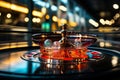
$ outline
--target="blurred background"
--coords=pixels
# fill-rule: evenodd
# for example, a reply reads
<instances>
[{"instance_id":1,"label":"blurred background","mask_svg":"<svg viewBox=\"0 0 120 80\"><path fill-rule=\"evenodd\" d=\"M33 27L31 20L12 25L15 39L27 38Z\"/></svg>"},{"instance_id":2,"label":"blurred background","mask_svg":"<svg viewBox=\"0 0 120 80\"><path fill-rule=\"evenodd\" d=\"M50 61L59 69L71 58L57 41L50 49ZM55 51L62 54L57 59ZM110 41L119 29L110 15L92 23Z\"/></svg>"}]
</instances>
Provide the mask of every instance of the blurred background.
<instances>
[{"instance_id":1,"label":"blurred background","mask_svg":"<svg viewBox=\"0 0 120 80\"><path fill-rule=\"evenodd\" d=\"M32 34L42 32L52 32L57 30L61 30L61 25L66 24L68 24L68 30L77 31L87 34L94 34L96 35L98 40L97 41L93 46L95 46L105 48L110 48L118 50L120 50L120 11L119 7L120 5L120 1L118 0L0 0L0 50L7 49L25 47L39 46L33 43L32 44L31 36Z\"/></svg>"}]
</instances>

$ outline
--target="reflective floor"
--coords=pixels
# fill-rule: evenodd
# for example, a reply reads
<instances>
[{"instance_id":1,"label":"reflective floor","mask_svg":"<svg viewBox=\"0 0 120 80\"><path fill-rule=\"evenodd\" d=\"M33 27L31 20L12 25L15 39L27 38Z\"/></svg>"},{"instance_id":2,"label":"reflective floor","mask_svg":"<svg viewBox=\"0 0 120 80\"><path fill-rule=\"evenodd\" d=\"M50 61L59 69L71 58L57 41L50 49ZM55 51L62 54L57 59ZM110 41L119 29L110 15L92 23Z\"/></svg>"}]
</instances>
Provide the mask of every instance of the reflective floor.
<instances>
[{"instance_id":1,"label":"reflective floor","mask_svg":"<svg viewBox=\"0 0 120 80\"><path fill-rule=\"evenodd\" d=\"M67 64L65 64L69 62L63 61L64 64L55 64L57 65L42 63L38 63L24 60L20 57L24 54L28 52L34 51L39 52L39 49L18 49L6 51L2 51L0 55L0 75L9 76L15 77L22 78L24 77L33 79L36 78L43 78L47 79L52 78L50 79L62 78L66 78L72 74L71 79L88 78L97 77L101 75L106 74L108 75L112 73L120 70L120 52L118 51L113 50L109 49L93 47L89 47L89 49L98 51L103 52L101 53L105 55L104 59L97 61L90 61L82 63L77 62L74 64L70 64L72 63ZM84 77L85 76L87 77Z\"/></svg>"}]
</instances>

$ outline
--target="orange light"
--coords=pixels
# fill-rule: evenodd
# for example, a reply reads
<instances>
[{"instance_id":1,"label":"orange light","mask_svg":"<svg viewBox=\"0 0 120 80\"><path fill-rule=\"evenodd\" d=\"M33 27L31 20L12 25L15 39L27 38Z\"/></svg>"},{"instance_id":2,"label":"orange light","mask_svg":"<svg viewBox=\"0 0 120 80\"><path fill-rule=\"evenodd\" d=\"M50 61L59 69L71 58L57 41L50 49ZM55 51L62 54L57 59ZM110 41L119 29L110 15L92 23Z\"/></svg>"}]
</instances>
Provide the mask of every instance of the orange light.
<instances>
[{"instance_id":1,"label":"orange light","mask_svg":"<svg viewBox=\"0 0 120 80\"><path fill-rule=\"evenodd\" d=\"M69 23L71 27L73 27L77 26L77 23L75 22L71 22Z\"/></svg>"},{"instance_id":2,"label":"orange light","mask_svg":"<svg viewBox=\"0 0 120 80\"><path fill-rule=\"evenodd\" d=\"M47 20L48 19L51 17L48 15L45 16Z\"/></svg>"}]
</instances>

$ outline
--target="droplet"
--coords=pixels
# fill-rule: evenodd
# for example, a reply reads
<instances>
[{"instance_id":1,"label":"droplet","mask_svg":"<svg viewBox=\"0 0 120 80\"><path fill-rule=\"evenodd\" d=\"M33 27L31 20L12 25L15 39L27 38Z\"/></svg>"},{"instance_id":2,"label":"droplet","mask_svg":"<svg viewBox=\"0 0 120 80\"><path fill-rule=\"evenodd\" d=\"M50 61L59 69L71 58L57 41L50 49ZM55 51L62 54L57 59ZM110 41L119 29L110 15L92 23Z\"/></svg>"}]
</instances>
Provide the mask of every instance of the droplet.
<instances>
[{"instance_id":1,"label":"droplet","mask_svg":"<svg viewBox=\"0 0 120 80\"><path fill-rule=\"evenodd\" d=\"M50 39L46 39L44 42L44 47L51 47L52 45L52 41Z\"/></svg>"},{"instance_id":2,"label":"droplet","mask_svg":"<svg viewBox=\"0 0 120 80\"><path fill-rule=\"evenodd\" d=\"M54 41L53 43L53 47L56 49L60 49L60 42L58 41Z\"/></svg>"}]
</instances>

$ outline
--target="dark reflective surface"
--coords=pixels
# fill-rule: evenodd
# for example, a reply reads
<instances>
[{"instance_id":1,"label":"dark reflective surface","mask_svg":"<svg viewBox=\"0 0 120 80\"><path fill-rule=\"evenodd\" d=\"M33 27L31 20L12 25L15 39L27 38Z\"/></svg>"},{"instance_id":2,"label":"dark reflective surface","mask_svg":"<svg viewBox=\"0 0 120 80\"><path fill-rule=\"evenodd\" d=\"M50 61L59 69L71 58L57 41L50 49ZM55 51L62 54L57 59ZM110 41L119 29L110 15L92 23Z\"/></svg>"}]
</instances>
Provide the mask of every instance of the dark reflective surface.
<instances>
[{"instance_id":1,"label":"dark reflective surface","mask_svg":"<svg viewBox=\"0 0 120 80\"><path fill-rule=\"evenodd\" d=\"M120 52L108 49L98 48L93 47L92 49L92 47L88 49L95 50L102 52L105 56L105 58L101 60L97 61L89 61L84 63L80 63L70 64L72 63L66 64L59 64L61 65L57 64L55 65L43 63L37 63L29 61L24 60L20 58L20 56L29 51L32 51L30 50L21 50L19 51L15 50L15 51L13 50L9 52L8 50L8 52L4 52L0 54L0 71L3 73L11 75L11 73L17 75L21 76L24 75L28 76L28 77L30 76L28 75L36 77L34 76L40 77L45 75L45 77L49 77L50 75L54 77L50 77L53 78L55 78L55 76L64 75L64 76L67 75L76 75L74 76L78 75L82 76L87 75L91 75L90 73L94 74L93 75L97 73L98 76L101 73L106 73L104 72L108 73L114 71L114 69L119 70L120 64L119 65L120 60L119 56L120 56L119 54ZM36 51L39 49L34 49L32 50ZM69 63L65 61L64 61L63 63Z\"/></svg>"}]
</instances>

